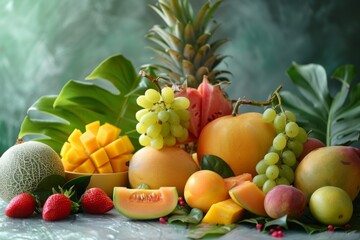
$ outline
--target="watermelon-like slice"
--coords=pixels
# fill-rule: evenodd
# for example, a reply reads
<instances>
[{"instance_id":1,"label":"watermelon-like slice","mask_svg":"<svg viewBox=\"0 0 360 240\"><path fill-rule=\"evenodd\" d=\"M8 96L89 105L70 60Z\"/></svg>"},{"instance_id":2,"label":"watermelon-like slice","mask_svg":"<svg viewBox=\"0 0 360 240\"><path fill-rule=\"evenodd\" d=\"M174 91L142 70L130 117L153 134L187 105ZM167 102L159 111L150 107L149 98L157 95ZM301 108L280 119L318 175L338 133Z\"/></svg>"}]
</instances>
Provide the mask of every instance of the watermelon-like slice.
<instances>
[{"instance_id":1,"label":"watermelon-like slice","mask_svg":"<svg viewBox=\"0 0 360 240\"><path fill-rule=\"evenodd\" d=\"M201 120L200 127L201 129L208 123L217 118L223 116L232 114L232 102L227 98L225 96L223 91L219 85L213 85L209 83L207 77L203 77L203 82L199 85L198 90L201 96L202 101L201 102Z\"/></svg>"},{"instance_id":2,"label":"watermelon-like slice","mask_svg":"<svg viewBox=\"0 0 360 240\"><path fill-rule=\"evenodd\" d=\"M187 97L190 101L190 105L189 109L191 116L189 127L189 138L187 142L190 142L199 137L201 131L206 124L215 119L222 116L229 115L232 113L232 102L226 97L222 88L218 85L214 85L210 84L206 76L204 76L203 81L199 86L198 89L186 87L176 94L176 96L180 96Z\"/></svg>"}]
</instances>

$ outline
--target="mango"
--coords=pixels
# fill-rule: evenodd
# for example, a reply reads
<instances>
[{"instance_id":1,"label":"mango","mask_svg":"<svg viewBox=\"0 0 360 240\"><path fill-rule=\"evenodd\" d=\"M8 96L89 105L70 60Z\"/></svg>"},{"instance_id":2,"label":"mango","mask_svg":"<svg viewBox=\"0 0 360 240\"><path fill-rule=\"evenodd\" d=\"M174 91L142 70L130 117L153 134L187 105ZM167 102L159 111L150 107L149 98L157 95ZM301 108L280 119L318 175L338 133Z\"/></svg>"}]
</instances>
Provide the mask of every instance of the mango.
<instances>
[{"instance_id":1,"label":"mango","mask_svg":"<svg viewBox=\"0 0 360 240\"><path fill-rule=\"evenodd\" d=\"M228 225L236 222L239 221L244 214L245 213L245 209L240 206L236 203L230 198L229 199L219 202L212 204L209 210L206 214L202 220L202 223Z\"/></svg>"},{"instance_id":2,"label":"mango","mask_svg":"<svg viewBox=\"0 0 360 240\"><path fill-rule=\"evenodd\" d=\"M296 188L292 186L288 185L278 185L273 188L266 194L264 202L264 206L265 210L269 217L276 219L286 215L289 217L296 219L300 218L304 214L307 205L306 196L303 192Z\"/></svg>"},{"instance_id":3,"label":"mango","mask_svg":"<svg viewBox=\"0 0 360 240\"><path fill-rule=\"evenodd\" d=\"M322 147L312 151L308 154L305 157L299 164L295 171L295 178L294 185L305 193L308 202L313 192L319 188L325 186L333 186L341 188L347 192L352 200L354 200L358 194L360 190L360 149L348 146L329 146L325 147Z\"/></svg>"}]
</instances>

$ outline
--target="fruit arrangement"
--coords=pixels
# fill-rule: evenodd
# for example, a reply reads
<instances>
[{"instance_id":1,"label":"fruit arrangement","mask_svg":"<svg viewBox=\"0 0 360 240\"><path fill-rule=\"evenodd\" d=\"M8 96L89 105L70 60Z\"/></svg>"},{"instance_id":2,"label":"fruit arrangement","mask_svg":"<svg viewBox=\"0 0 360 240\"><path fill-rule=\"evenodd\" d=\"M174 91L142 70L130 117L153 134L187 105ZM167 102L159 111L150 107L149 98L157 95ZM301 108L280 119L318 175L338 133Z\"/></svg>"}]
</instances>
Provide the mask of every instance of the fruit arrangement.
<instances>
[{"instance_id":1,"label":"fruit arrangement","mask_svg":"<svg viewBox=\"0 0 360 240\"><path fill-rule=\"evenodd\" d=\"M360 188L360 150L350 144L358 143L360 124L351 120L359 116L359 85L355 86L350 98L348 94L354 70L349 66L339 68L332 76L342 81L342 87L335 97L329 95L326 76L321 67L313 65L302 66L294 64L289 70L289 75L306 100L302 100L279 87L264 101L255 101L241 98L234 100L228 98L222 85L231 83L226 76L230 72L218 69L224 57L215 51L227 40L212 41L211 37L219 25L212 25L212 14L223 1L216 1L212 6L208 1L194 18L190 3L186 0L161 0L158 4L150 6L167 22L165 27L154 26L147 37L160 46L151 48L159 55L156 63L137 74L129 61L122 56L113 56L101 63L87 78L87 83L70 81L56 98L48 96L43 97L32 108L58 117L63 121L55 120L40 121L28 115L24 120L18 138L37 133L44 136L16 145L10 149L0 158L0 180L0 197L9 203L6 216L21 218L30 217L34 211L41 212L44 220L53 221L67 218L69 214L82 212L96 214L106 213L114 207L122 215L128 218L140 220L159 219L160 223L182 222L193 225L188 236L195 238L191 233L202 231L203 236L219 229L223 234L231 230L238 224L256 224L256 229L269 233L275 237L284 237L283 227L287 227L287 223L297 224L309 233L338 229L348 230L355 216ZM112 199L99 188L91 188L82 192L76 187L87 184L92 175L103 173L111 174L127 171L129 186L114 186ZM33 193L44 178L53 179L53 175L60 176L51 187L56 188L41 202ZM85 173L90 176L64 182L63 171ZM103 78L113 85L111 91L90 80ZM38 166L35 157L49 165L50 171L38 173ZM257 111L239 112L240 105L254 106ZM25 168L28 164L30 176L18 173L17 169ZM319 127L318 122L327 124L327 128ZM310 102L319 101L315 106L309 107ZM52 209L63 209L60 214ZM29 182L30 186L24 186L23 182ZM323 90L318 93L319 84ZM336 198L339 202L333 206Z\"/></svg>"}]
</instances>

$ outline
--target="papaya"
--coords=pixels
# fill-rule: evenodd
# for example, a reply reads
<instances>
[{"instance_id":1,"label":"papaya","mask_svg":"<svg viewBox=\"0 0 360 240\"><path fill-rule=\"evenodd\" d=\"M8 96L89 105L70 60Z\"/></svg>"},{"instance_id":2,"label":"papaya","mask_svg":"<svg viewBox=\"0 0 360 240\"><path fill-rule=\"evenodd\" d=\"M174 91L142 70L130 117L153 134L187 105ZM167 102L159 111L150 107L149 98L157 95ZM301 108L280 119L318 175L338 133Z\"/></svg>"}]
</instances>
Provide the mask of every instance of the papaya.
<instances>
[{"instance_id":1,"label":"papaya","mask_svg":"<svg viewBox=\"0 0 360 240\"><path fill-rule=\"evenodd\" d=\"M241 219L245 212L245 209L240 206L240 205L236 203L230 198L229 199L219 202L212 204L209 210L206 214L202 220L202 223L216 224L220 224L227 225L234 223Z\"/></svg>"},{"instance_id":2,"label":"papaya","mask_svg":"<svg viewBox=\"0 0 360 240\"><path fill-rule=\"evenodd\" d=\"M239 205L250 212L259 216L267 216L267 214L264 207L265 193L260 189L254 183L250 181L245 181L239 185L229 190L229 194L232 200Z\"/></svg>"},{"instance_id":3,"label":"papaya","mask_svg":"<svg viewBox=\"0 0 360 240\"><path fill-rule=\"evenodd\" d=\"M252 181L252 175L249 173L244 173L236 176L224 178L225 183L228 190L232 189L232 188L237 186L241 184L242 182L247 181Z\"/></svg>"},{"instance_id":4,"label":"papaya","mask_svg":"<svg viewBox=\"0 0 360 240\"><path fill-rule=\"evenodd\" d=\"M125 187L114 187L113 196L113 200L115 209L127 218L141 220L147 220L159 218L165 216L169 214L176 208L178 201L178 195L176 187L161 187L158 189L132 189Z\"/></svg>"}]
</instances>

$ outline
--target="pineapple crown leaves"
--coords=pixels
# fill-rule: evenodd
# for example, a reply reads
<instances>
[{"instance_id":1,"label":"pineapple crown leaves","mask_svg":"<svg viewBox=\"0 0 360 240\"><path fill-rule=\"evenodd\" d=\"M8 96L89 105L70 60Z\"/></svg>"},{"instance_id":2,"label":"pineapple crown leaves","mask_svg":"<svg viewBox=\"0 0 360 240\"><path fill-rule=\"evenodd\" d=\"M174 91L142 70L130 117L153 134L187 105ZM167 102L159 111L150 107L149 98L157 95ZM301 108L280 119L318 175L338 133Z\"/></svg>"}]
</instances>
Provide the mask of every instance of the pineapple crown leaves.
<instances>
[{"instance_id":1,"label":"pineapple crown leaves","mask_svg":"<svg viewBox=\"0 0 360 240\"><path fill-rule=\"evenodd\" d=\"M83 129L86 124L99 119L101 123L108 122L121 128L123 133L129 136L136 149L140 148L138 141L139 134L134 130L136 125L135 114L140 108L136 103L136 98L143 93L149 88L155 88L155 85L145 78L138 76L131 62L121 55L116 55L108 58L99 64L84 81L75 81L71 80L66 83L58 95L48 95L40 97L29 109L22 123L18 138L27 140L30 139L45 143L51 147L58 153L72 131L76 128Z\"/></svg>"},{"instance_id":2,"label":"pineapple crown leaves","mask_svg":"<svg viewBox=\"0 0 360 240\"><path fill-rule=\"evenodd\" d=\"M320 65L315 64L301 65L295 63L288 69L287 73L298 91L299 95L295 95L293 92L285 91L281 93L282 100L284 107L296 113L298 117L298 121L306 130L310 131L312 136L324 142L327 146L336 145L350 145L359 142L360 130L360 82L354 86L351 84L356 74L356 68L352 65L345 65L336 69L329 80L339 80L340 86L334 85L330 90L328 86L328 78L325 69Z\"/></svg>"},{"instance_id":3,"label":"pineapple crown leaves","mask_svg":"<svg viewBox=\"0 0 360 240\"><path fill-rule=\"evenodd\" d=\"M201 7L196 16L194 16L194 12L189 0L159 0L157 4L149 6L165 21L166 26L156 25L152 27L146 37L158 46L147 47L158 55L153 58L156 63L152 64L166 75L173 79L175 83L182 84L184 80L188 82L188 86L196 88L202 81L203 76L207 75L211 83L223 81L230 81L223 75L231 73L225 70L214 70L226 57L216 53L219 48L229 40L225 39L220 39L210 42L211 38L220 26L212 17L215 11L224 0L220 0L211 5L208 1Z\"/></svg>"}]
</instances>

